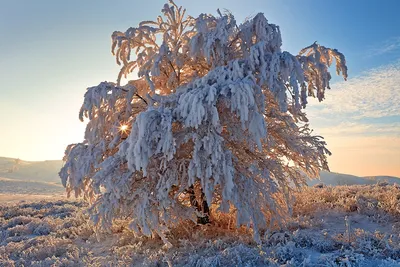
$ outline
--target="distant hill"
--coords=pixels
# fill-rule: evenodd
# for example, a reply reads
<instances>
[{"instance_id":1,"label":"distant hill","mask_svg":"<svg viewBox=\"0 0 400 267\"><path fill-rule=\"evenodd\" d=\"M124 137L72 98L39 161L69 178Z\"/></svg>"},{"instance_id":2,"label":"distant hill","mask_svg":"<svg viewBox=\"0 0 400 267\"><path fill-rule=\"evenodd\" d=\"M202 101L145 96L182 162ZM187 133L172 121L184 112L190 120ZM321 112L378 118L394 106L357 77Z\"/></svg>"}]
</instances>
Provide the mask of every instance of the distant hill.
<instances>
[{"instance_id":1,"label":"distant hill","mask_svg":"<svg viewBox=\"0 0 400 267\"><path fill-rule=\"evenodd\" d=\"M330 185L334 186L339 185L358 185L375 184L379 182L383 182L384 181L390 184L394 184L395 183L400 184L400 178L396 177L388 176L377 176L361 177L352 175L330 172L322 171L320 176L320 180L312 180L308 181L308 186L312 186L316 184L322 183L326 185Z\"/></svg>"},{"instance_id":2,"label":"distant hill","mask_svg":"<svg viewBox=\"0 0 400 267\"><path fill-rule=\"evenodd\" d=\"M12 179L16 179L22 181L32 181L52 183L61 183L58 173L63 165L62 160L38 161L24 161L11 158L0 157L0 177ZM383 176L361 177L352 175L322 171L320 180L312 180L308 182L308 185L312 186L316 184L321 183L328 185L351 185L374 184L380 181L386 181L391 184L396 183L400 184L400 177Z\"/></svg>"},{"instance_id":3,"label":"distant hill","mask_svg":"<svg viewBox=\"0 0 400 267\"><path fill-rule=\"evenodd\" d=\"M58 173L64 163L60 160L34 161L26 161L10 158L0 157L0 177L20 180L23 181L34 181L56 183L61 183Z\"/></svg>"}]
</instances>

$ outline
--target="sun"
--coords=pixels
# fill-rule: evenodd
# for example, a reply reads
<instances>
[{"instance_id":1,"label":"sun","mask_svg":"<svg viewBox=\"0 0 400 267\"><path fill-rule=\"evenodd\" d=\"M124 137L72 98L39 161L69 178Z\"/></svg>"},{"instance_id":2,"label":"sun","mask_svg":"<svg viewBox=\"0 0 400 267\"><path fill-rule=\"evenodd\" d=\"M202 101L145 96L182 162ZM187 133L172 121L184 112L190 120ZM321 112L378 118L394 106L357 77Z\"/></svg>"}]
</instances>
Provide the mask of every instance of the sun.
<instances>
[{"instance_id":1,"label":"sun","mask_svg":"<svg viewBox=\"0 0 400 267\"><path fill-rule=\"evenodd\" d=\"M124 124L120 126L119 129L121 132L126 133L128 129L128 125Z\"/></svg>"}]
</instances>

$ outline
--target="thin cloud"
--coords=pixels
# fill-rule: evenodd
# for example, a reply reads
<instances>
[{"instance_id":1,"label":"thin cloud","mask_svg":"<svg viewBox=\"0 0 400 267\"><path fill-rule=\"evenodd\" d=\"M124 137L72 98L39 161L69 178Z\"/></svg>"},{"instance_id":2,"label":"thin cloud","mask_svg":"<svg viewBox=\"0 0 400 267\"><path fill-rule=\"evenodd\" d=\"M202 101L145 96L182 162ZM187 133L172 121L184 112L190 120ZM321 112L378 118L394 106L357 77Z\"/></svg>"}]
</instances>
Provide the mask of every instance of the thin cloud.
<instances>
[{"instance_id":1,"label":"thin cloud","mask_svg":"<svg viewBox=\"0 0 400 267\"><path fill-rule=\"evenodd\" d=\"M346 121L330 127L324 127L319 130L323 136L344 136L351 137L357 135L365 135L367 134L377 136L389 136L400 137L400 122L391 123L387 123L382 126L382 124L368 124L353 122Z\"/></svg>"},{"instance_id":2,"label":"thin cloud","mask_svg":"<svg viewBox=\"0 0 400 267\"><path fill-rule=\"evenodd\" d=\"M390 116L400 116L400 61L377 69L374 69L360 76L352 78L345 82L339 82L332 85L332 90L326 92L326 99L320 104L315 105L311 110L312 116L321 117L325 117L329 114L336 116L346 116L347 119L353 120L367 118L378 118Z\"/></svg>"},{"instance_id":3,"label":"thin cloud","mask_svg":"<svg viewBox=\"0 0 400 267\"><path fill-rule=\"evenodd\" d=\"M386 54L395 52L396 51L400 50L400 36L396 36L398 37L393 37L383 42L377 46L373 48L369 49L367 57L371 57Z\"/></svg>"}]
</instances>

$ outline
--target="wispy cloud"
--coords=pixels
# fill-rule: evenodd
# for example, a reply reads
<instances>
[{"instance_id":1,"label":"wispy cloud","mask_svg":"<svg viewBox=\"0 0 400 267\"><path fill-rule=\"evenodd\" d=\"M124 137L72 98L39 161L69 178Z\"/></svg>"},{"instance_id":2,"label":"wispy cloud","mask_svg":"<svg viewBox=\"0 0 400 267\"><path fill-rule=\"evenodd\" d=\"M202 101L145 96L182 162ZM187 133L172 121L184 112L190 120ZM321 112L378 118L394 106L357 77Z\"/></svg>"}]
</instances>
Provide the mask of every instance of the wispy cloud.
<instances>
[{"instance_id":1,"label":"wispy cloud","mask_svg":"<svg viewBox=\"0 0 400 267\"><path fill-rule=\"evenodd\" d=\"M351 137L359 135L369 136L367 135L377 136L400 137L400 122L379 124L374 124L372 123L368 124L360 123L356 121L353 122L349 121L343 121L338 124L326 127L321 127L320 131L323 136L342 136Z\"/></svg>"},{"instance_id":2,"label":"wispy cloud","mask_svg":"<svg viewBox=\"0 0 400 267\"><path fill-rule=\"evenodd\" d=\"M398 37L393 37L387 40L368 50L368 57L376 56L394 52L400 50L400 36L396 36Z\"/></svg>"},{"instance_id":3,"label":"wispy cloud","mask_svg":"<svg viewBox=\"0 0 400 267\"><path fill-rule=\"evenodd\" d=\"M400 60L399 62L376 69L371 70L357 77L351 78L345 82L339 82L332 85L332 90L326 92L326 98L321 105L317 104L312 107L312 115L325 117L328 114L343 116L345 114L348 119L379 118L389 116L400 116Z\"/></svg>"}]
</instances>

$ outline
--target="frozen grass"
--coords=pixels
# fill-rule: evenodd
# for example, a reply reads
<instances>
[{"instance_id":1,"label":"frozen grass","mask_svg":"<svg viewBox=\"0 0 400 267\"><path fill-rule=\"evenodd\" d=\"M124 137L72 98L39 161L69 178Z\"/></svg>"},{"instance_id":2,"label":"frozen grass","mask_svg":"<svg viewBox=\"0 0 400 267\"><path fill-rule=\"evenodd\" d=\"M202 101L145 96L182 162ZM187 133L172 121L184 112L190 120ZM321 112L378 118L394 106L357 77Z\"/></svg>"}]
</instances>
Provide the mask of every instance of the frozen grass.
<instances>
[{"instance_id":1,"label":"frozen grass","mask_svg":"<svg viewBox=\"0 0 400 267\"><path fill-rule=\"evenodd\" d=\"M400 266L400 187L382 184L381 185L324 187L306 188L297 194L292 217L288 219L285 229L275 229L265 232L262 245L255 244L249 231L243 228L235 229L233 217L214 213L212 225L202 226L189 222L178 222L176 228L169 233L168 238L174 247L167 249L159 238L135 237L123 221L117 222L110 233L94 233L84 211L85 204L81 202L61 200L13 204L0 206L0 266L199 266L377 266Z\"/></svg>"}]
</instances>

